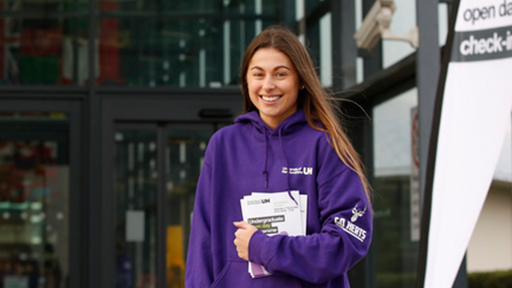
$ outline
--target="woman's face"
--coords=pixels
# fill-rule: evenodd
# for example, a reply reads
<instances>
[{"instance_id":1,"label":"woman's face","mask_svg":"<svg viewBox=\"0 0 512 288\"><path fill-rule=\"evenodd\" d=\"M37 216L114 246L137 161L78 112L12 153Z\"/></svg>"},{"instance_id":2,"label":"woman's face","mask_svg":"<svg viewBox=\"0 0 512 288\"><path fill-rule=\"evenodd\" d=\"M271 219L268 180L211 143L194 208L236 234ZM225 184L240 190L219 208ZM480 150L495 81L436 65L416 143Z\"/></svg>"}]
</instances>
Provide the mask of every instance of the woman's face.
<instances>
[{"instance_id":1,"label":"woman's face","mask_svg":"<svg viewBox=\"0 0 512 288\"><path fill-rule=\"evenodd\" d=\"M274 48L260 48L254 54L249 64L246 78L248 87L249 96L251 101L259 111L260 117L270 128L274 129L284 120L297 111L297 101L299 89L299 78L294 66L290 60L285 54Z\"/></svg>"}]
</instances>

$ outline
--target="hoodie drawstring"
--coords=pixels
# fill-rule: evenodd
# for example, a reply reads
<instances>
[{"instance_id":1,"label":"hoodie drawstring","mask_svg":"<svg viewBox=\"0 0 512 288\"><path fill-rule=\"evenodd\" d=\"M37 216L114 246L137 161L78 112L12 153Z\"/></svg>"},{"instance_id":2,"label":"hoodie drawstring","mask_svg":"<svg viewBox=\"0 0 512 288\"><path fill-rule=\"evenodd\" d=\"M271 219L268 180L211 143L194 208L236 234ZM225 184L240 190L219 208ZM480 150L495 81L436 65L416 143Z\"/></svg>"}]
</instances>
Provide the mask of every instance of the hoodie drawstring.
<instances>
[{"instance_id":1,"label":"hoodie drawstring","mask_svg":"<svg viewBox=\"0 0 512 288\"><path fill-rule=\"evenodd\" d=\"M281 132L283 130L279 128L278 133L281 151L285 160L286 165L287 177L287 191L290 198L294 201L296 205L299 205L296 199L292 196L290 186L290 172L288 160L285 153L283 144Z\"/></svg>"},{"instance_id":2,"label":"hoodie drawstring","mask_svg":"<svg viewBox=\"0 0 512 288\"><path fill-rule=\"evenodd\" d=\"M263 172L262 172L265 178L265 188L268 188L268 173L267 169L268 153L268 141L266 133L266 130L264 130L265 132L264 139L265 137L265 159L264 168Z\"/></svg>"}]
</instances>

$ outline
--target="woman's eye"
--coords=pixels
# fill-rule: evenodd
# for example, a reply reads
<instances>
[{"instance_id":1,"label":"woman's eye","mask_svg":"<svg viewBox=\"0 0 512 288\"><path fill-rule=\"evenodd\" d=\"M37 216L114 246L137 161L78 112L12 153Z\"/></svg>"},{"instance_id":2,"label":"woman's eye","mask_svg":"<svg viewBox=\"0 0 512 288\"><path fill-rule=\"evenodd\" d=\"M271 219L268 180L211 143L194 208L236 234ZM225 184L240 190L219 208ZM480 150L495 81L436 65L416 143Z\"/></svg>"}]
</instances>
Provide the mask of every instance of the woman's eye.
<instances>
[{"instance_id":1,"label":"woman's eye","mask_svg":"<svg viewBox=\"0 0 512 288\"><path fill-rule=\"evenodd\" d=\"M277 72L276 77L281 78L286 76L286 73L282 72L279 73L278 74Z\"/></svg>"}]
</instances>

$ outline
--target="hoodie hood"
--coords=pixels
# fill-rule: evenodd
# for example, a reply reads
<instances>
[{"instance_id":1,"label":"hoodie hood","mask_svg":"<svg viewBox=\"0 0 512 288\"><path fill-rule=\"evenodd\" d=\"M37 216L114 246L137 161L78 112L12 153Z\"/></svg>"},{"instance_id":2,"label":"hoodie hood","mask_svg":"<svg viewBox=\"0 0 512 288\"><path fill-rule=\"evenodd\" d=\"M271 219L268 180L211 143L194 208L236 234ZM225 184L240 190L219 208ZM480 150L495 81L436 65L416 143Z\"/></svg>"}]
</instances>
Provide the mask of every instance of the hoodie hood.
<instances>
[{"instance_id":1,"label":"hoodie hood","mask_svg":"<svg viewBox=\"0 0 512 288\"><path fill-rule=\"evenodd\" d=\"M236 118L234 123L250 123L253 127L253 136L259 140L265 141L265 151L262 151L265 160L262 169L262 175L263 173L266 189L268 186L268 152L269 138L278 137L281 153L285 163L286 163L286 170L289 170L289 162L285 152L282 137L288 135L292 134L298 130L302 129L307 122L303 109L299 108L295 113L291 115L283 121L273 130L268 125L264 123L260 116L258 111L251 111ZM291 192L289 174L287 176L287 190L290 197L298 204L297 200L292 196Z\"/></svg>"},{"instance_id":2,"label":"hoodie hood","mask_svg":"<svg viewBox=\"0 0 512 288\"><path fill-rule=\"evenodd\" d=\"M302 108L298 108L296 112L288 117L283 121L273 130L266 124L263 121L260 116L258 111L255 110L244 114L240 116L235 119L235 123L252 123L257 132L261 133L262 135L277 136L281 133L282 137L294 133L296 129L300 129L305 124L307 124L307 120L305 116L304 112Z\"/></svg>"}]
</instances>

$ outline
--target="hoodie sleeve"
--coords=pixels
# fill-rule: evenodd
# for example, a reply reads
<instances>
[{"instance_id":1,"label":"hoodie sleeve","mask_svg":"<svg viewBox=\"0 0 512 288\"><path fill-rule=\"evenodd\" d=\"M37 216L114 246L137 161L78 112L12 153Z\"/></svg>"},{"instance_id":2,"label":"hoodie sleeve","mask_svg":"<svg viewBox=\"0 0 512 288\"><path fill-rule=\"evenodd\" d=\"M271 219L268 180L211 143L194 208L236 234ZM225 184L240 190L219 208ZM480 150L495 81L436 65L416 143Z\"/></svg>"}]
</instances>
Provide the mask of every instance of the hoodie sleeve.
<instances>
[{"instance_id":1,"label":"hoodie sleeve","mask_svg":"<svg viewBox=\"0 0 512 288\"><path fill-rule=\"evenodd\" d=\"M310 203L309 205L317 204L319 209L319 219L322 226L320 232L308 235L291 237L279 235L268 236L259 231L252 235L249 245L249 260L261 264L271 273L284 273L298 278L308 282L320 284L345 274L350 268L363 258L367 251L371 242L372 220L371 205L367 199L360 179L357 174L345 166L345 169L318 184L318 203Z\"/></svg>"},{"instance_id":2,"label":"hoodie sleeve","mask_svg":"<svg viewBox=\"0 0 512 288\"><path fill-rule=\"evenodd\" d=\"M210 232L210 193L209 189L211 186L211 167L205 162L201 171L197 186L196 193L189 244L186 268L185 286L189 288L202 287L209 287L213 281L213 268Z\"/></svg>"}]
</instances>

